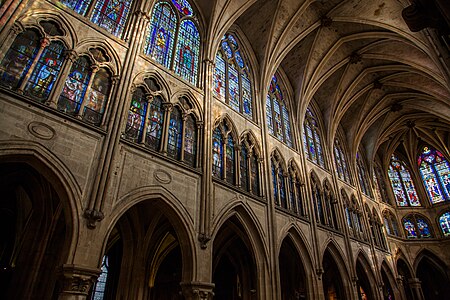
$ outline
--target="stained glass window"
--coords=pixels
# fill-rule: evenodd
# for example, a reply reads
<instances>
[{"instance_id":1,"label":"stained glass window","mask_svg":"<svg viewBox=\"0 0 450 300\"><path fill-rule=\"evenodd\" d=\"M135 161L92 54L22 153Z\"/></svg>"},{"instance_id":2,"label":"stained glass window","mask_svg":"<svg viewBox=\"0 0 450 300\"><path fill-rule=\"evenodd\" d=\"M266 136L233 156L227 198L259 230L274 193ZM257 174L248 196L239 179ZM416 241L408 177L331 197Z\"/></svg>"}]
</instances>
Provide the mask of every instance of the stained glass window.
<instances>
[{"instance_id":1,"label":"stained glass window","mask_svg":"<svg viewBox=\"0 0 450 300\"><path fill-rule=\"evenodd\" d=\"M291 162L289 168L288 172L289 176L288 180L289 184L289 195L290 209L294 212L300 215L304 215L303 207L301 189L301 185L299 181L299 176L298 169L295 164L296 163Z\"/></svg>"},{"instance_id":2,"label":"stained glass window","mask_svg":"<svg viewBox=\"0 0 450 300\"><path fill-rule=\"evenodd\" d=\"M371 190L369 184L367 171L364 160L363 159L359 153L357 153L357 161L356 159L357 165L358 177L362 193L370 197L372 196Z\"/></svg>"},{"instance_id":3,"label":"stained glass window","mask_svg":"<svg viewBox=\"0 0 450 300\"><path fill-rule=\"evenodd\" d=\"M98 126L101 122L108 99L111 87L111 83L110 74L105 68L101 68L95 75L93 79L88 98L85 100L86 104L85 109L83 115L83 120L87 121Z\"/></svg>"},{"instance_id":4,"label":"stained glass window","mask_svg":"<svg viewBox=\"0 0 450 300\"><path fill-rule=\"evenodd\" d=\"M198 59L200 46L200 36L197 28L195 24L190 20L183 20L180 25L177 40L177 44L175 58L175 73L179 75L186 80L195 85L197 84L198 63Z\"/></svg>"},{"instance_id":5,"label":"stained glass window","mask_svg":"<svg viewBox=\"0 0 450 300\"><path fill-rule=\"evenodd\" d=\"M155 5L152 13L151 20L148 26L146 39L144 45L144 53L167 68L171 69L185 80L195 85L197 84L200 47L200 36L191 6L187 0L172 0L171 3L164 1L160 1Z\"/></svg>"},{"instance_id":6,"label":"stained glass window","mask_svg":"<svg viewBox=\"0 0 450 300\"><path fill-rule=\"evenodd\" d=\"M17 36L1 62L0 67L0 84L11 89L18 89L24 77L28 71L39 50L39 41L40 37L34 30L27 30L21 33Z\"/></svg>"},{"instance_id":7,"label":"stained glass window","mask_svg":"<svg viewBox=\"0 0 450 300\"><path fill-rule=\"evenodd\" d=\"M325 167L322 148L320 135L317 120L310 109L307 109L304 124L304 135L303 140L304 138L305 153L309 159L316 164L320 165L321 167Z\"/></svg>"},{"instance_id":8,"label":"stained glass window","mask_svg":"<svg viewBox=\"0 0 450 300\"><path fill-rule=\"evenodd\" d=\"M116 0L98 0L95 4L94 10L91 19L91 21L100 26L104 28L109 32L116 36L120 37L122 35L127 19L130 8L132 1L130 0L126 1Z\"/></svg>"},{"instance_id":9,"label":"stained glass window","mask_svg":"<svg viewBox=\"0 0 450 300\"><path fill-rule=\"evenodd\" d=\"M276 75L274 75L270 84L266 100L266 114L269 133L273 134L277 139L285 143L292 148L293 145L293 139L292 135L290 122L289 111L286 104L277 79Z\"/></svg>"},{"instance_id":10,"label":"stained glass window","mask_svg":"<svg viewBox=\"0 0 450 300\"><path fill-rule=\"evenodd\" d=\"M381 201L392 205L391 201L387 194L387 190L386 185L383 174L381 169L377 164L374 169L374 184L376 184L378 188L379 194L380 199L381 197Z\"/></svg>"},{"instance_id":11,"label":"stained glass window","mask_svg":"<svg viewBox=\"0 0 450 300\"><path fill-rule=\"evenodd\" d=\"M430 200L432 204L450 200L450 165L449 163L442 153L430 147L426 146L422 148L422 152L418 159L418 163L421 175Z\"/></svg>"},{"instance_id":12,"label":"stained glass window","mask_svg":"<svg viewBox=\"0 0 450 300\"><path fill-rule=\"evenodd\" d=\"M415 190L414 185L409 172L404 162L400 161L395 155L392 155L388 173L396 201L398 206L420 206L420 203L417 194Z\"/></svg>"},{"instance_id":13,"label":"stained glass window","mask_svg":"<svg viewBox=\"0 0 450 300\"><path fill-rule=\"evenodd\" d=\"M274 186L273 185L274 190L275 204L284 208L287 208L287 200L288 202L286 191L285 179L284 174L284 170L281 164L281 158L276 153L272 158L272 178Z\"/></svg>"},{"instance_id":14,"label":"stained glass window","mask_svg":"<svg viewBox=\"0 0 450 300\"><path fill-rule=\"evenodd\" d=\"M170 119L169 123L167 151L168 156L175 159L179 159L181 154L182 136L182 127L183 123L182 122L181 113L178 107L174 107L170 115Z\"/></svg>"},{"instance_id":15,"label":"stained glass window","mask_svg":"<svg viewBox=\"0 0 450 300\"><path fill-rule=\"evenodd\" d=\"M160 96L155 96L150 104L150 110L148 116L148 124L145 143L147 147L157 151L160 149L162 132L164 117L164 113L162 109L162 100Z\"/></svg>"},{"instance_id":16,"label":"stained glass window","mask_svg":"<svg viewBox=\"0 0 450 300\"><path fill-rule=\"evenodd\" d=\"M241 186L244 190L248 191L249 190L249 186L248 182L249 178L248 169L248 151L246 146L242 144L241 148L240 159L240 180Z\"/></svg>"},{"instance_id":17,"label":"stained glass window","mask_svg":"<svg viewBox=\"0 0 450 300\"><path fill-rule=\"evenodd\" d=\"M186 120L185 130L184 153L184 161L189 165L193 167L195 167L196 156L197 138L197 132L196 123L194 117L191 115L189 115Z\"/></svg>"},{"instance_id":18,"label":"stained glass window","mask_svg":"<svg viewBox=\"0 0 450 300\"><path fill-rule=\"evenodd\" d=\"M403 220L404 230L405 228L407 238L431 238L432 236L428 221L423 217L419 215L413 214L406 216Z\"/></svg>"},{"instance_id":19,"label":"stained glass window","mask_svg":"<svg viewBox=\"0 0 450 300\"><path fill-rule=\"evenodd\" d=\"M347 167L346 159L340 141L337 139L335 139L334 148L335 163L337 172L339 178L349 183L350 183L350 178L349 171Z\"/></svg>"},{"instance_id":20,"label":"stained glass window","mask_svg":"<svg viewBox=\"0 0 450 300\"><path fill-rule=\"evenodd\" d=\"M234 178L235 174L235 151L234 142L232 136L229 135L228 138L226 148L226 181L231 184L235 184Z\"/></svg>"},{"instance_id":21,"label":"stained glass window","mask_svg":"<svg viewBox=\"0 0 450 300\"><path fill-rule=\"evenodd\" d=\"M64 59L63 53L65 48L62 42L58 41L53 41L45 48L36 65L25 88L25 92L29 95L41 101L47 99L52 89L58 75Z\"/></svg>"},{"instance_id":22,"label":"stained glass window","mask_svg":"<svg viewBox=\"0 0 450 300\"><path fill-rule=\"evenodd\" d=\"M243 114L247 117L251 119L253 115L252 100L252 88L251 81L248 74L249 68L239 49L240 49L239 44L234 36L228 33L223 38L221 42L221 46L217 52L216 57L216 64L214 78L214 93L220 100L225 102L230 105L232 109Z\"/></svg>"},{"instance_id":23,"label":"stained glass window","mask_svg":"<svg viewBox=\"0 0 450 300\"><path fill-rule=\"evenodd\" d=\"M213 133L213 167L212 172L214 177L222 178L223 174L223 141L222 134L219 128L216 128Z\"/></svg>"},{"instance_id":24,"label":"stained glass window","mask_svg":"<svg viewBox=\"0 0 450 300\"><path fill-rule=\"evenodd\" d=\"M151 22L149 23L147 35L145 42L144 51L145 54L151 56L156 61L165 67L170 68L171 59L174 45L177 22L175 12L167 3L163 2L155 5L152 16Z\"/></svg>"},{"instance_id":25,"label":"stained glass window","mask_svg":"<svg viewBox=\"0 0 450 300\"><path fill-rule=\"evenodd\" d=\"M108 274L109 265L108 260L108 256L104 255L101 268L101 272L94 287L94 291L93 293L92 300L103 300L104 296L105 290Z\"/></svg>"},{"instance_id":26,"label":"stained glass window","mask_svg":"<svg viewBox=\"0 0 450 300\"><path fill-rule=\"evenodd\" d=\"M251 181L252 193L255 195L259 196L260 194L259 175L259 169L258 164L259 166L258 158L254 153L251 157L250 163L251 173Z\"/></svg>"},{"instance_id":27,"label":"stained glass window","mask_svg":"<svg viewBox=\"0 0 450 300\"><path fill-rule=\"evenodd\" d=\"M91 2L91 0L60 0L60 2L69 8L82 15L84 15L86 12Z\"/></svg>"},{"instance_id":28,"label":"stained glass window","mask_svg":"<svg viewBox=\"0 0 450 300\"><path fill-rule=\"evenodd\" d=\"M446 237L450 236L450 212L445 212L447 213L442 214L439 219L439 224L443 234Z\"/></svg>"},{"instance_id":29,"label":"stained glass window","mask_svg":"<svg viewBox=\"0 0 450 300\"><path fill-rule=\"evenodd\" d=\"M272 166L272 177L273 191L275 202L276 205L280 205L279 203L278 192L277 175L277 167L274 160L273 162L272 160L271 168Z\"/></svg>"},{"instance_id":30,"label":"stained glass window","mask_svg":"<svg viewBox=\"0 0 450 300\"><path fill-rule=\"evenodd\" d=\"M278 180L280 195L280 199L281 205L283 208L287 208L287 200L286 193L284 176L282 168L279 168L278 171Z\"/></svg>"},{"instance_id":31,"label":"stained glass window","mask_svg":"<svg viewBox=\"0 0 450 300\"><path fill-rule=\"evenodd\" d=\"M69 74L67 78L64 83L64 86L57 105L58 110L62 111L66 113L73 114L78 113L81 104L85 96L87 87L90 80L91 74L91 64L88 58L82 56L74 62L72 66Z\"/></svg>"},{"instance_id":32,"label":"stained glass window","mask_svg":"<svg viewBox=\"0 0 450 300\"><path fill-rule=\"evenodd\" d=\"M138 88L133 94L129 111L127 121L125 132L125 137L130 140L134 142L140 142L142 137L141 137L145 121L147 106L147 102L143 88Z\"/></svg>"}]
</instances>

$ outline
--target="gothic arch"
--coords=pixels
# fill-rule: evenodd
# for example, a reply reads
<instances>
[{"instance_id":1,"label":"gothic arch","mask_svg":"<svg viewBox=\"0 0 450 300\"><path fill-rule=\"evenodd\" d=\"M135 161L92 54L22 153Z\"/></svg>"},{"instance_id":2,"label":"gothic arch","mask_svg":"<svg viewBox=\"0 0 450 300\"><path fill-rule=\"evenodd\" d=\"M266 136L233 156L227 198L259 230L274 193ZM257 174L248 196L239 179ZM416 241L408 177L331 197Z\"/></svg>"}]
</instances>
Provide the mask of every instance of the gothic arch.
<instances>
[{"instance_id":1,"label":"gothic arch","mask_svg":"<svg viewBox=\"0 0 450 300\"><path fill-rule=\"evenodd\" d=\"M247 146L252 146L253 152L257 154L260 158L262 158L262 154L260 145L256 136L252 130L251 129L247 129L242 132L240 136L239 144L242 144L247 138L251 143L253 145L249 145Z\"/></svg>"},{"instance_id":2,"label":"gothic arch","mask_svg":"<svg viewBox=\"0 0 450 300\"><path fill-rule=\"evenodd\" d=\"M155 71L143 71L138 73L133 77L132 81L133 83L131 87L132 89L138 86L142 86L146 85L144 80L151 79L152 79L156 81L160 88L158 91L151 91L148 87L146 91L154 93L162 97L166 102L170 102L172 92L170 86L166 81L161 75L159 72Z\"/></svg>"},{"instance_id":3,"label":"gothic arch","mask_svg":"<svg viewBox=\"0 0 450 300\"><path fill-rule=\"evenodd\" d=\"M366 295L369 291L369 299L377 299L377 287L378 285L369 260L366 253L361 249L358 254L355 261L355 273L357 274L359 286L363 288ZM359 265L363 268L359 268L358 264Z\"/></svg>"},{"instance_id":4,"label":"gothic arch","mask_svg":"<svg viewBox=\"0 0 450 300\"><path fill-rule=\"evenodd\" d=\"M328 255L333 261L336 266L340 280L341 280L343 297L342 299L346 299L350 297L351 293L351 286L350 275L349 271L346 266L345 260L345 256L344 256L342 251L339 247L334 240L329 239L322 250L321 260L320 264L322 268L321 272L324 272L322 276L323 281L325 280L324 276L327 273L326 266L323 266L324 260Z\"/></svg>"},{"instance_id":5,"label":"gothic arch","mask_svg":"<svg viewBox=\"0 0 450 300\"><path fill-rule=\"evenodd\" d=\"M203 116L202 112L203 110L201 105L197 98L194 95L190 90L186 89L187 90L182 90L174 93L171 98L172 98L172 103L177 103L182 98L186 98L189 102L189 104L193 107L189 109L187 110L189 111L193 111L196 117L199 121L203 120Z\"/></svg>"},{"instance_id":6,"label":"gothic arch","mask_svg":"<svg viewBox=\"0 0 450 300\"><path fill-rule=\"evenodd\" d=\"M214 121L214 125L213 128L215 128L220 124L223 122L223 123L227 125L229 129L228 132L221 134L226 134L226 135L230 134L232 136L234 144L238 144L239 141L238 136L238 132L234 123L232 120L232 119L228 114L224 114L218 118Z\"/></svg>"},{"instance_id":7,"label":"gothic arch","mask_svg":"<svg viewBox=\"0 0 450 300\"><path fill-rule=\"evenodd\" d=\"M308 241L302 230L294 223L289 223L281 230L277 244L278 245L277 249L277 253L279 253L282 242L287 238L291 239L295 246L302 260L305 265L305 271L308 276L313 274L310 274L313 269L313 256L311 247L308 243Z\"/></svg>"},{"instance_id":8,"label":"gothic arch","mask_svg":"<svg viewBox=\"0 0 450 300\"><path fill-rule=\"evenodd\" d=\"M79 42L73 49L79 54L85 53L89 51L90 49L97 48L101 49L106 52L106 54L110 60L101 65L108 68L111 72L113 76L117 76L121 75L123 76L121 68L122 67L122 63L117 52L111 44L106 40L100 41L97 39L86 39Z\"/></svg>"}]
</instances>

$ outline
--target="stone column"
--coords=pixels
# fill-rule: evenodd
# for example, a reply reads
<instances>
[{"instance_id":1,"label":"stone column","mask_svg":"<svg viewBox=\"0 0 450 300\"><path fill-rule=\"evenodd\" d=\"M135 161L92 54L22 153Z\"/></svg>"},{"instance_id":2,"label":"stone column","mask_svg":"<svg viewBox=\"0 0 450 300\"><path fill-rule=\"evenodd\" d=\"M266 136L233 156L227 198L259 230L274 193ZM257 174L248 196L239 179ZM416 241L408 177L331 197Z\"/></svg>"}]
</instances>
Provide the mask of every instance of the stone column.
<instances>
[{"instance_id":1,"label":"stone column","mask_svg":"<svg viewBox=\"0 0 450 300\"><path fill-rule=\"evenodd\" d=\"M18 92L23 93L26 85L31 75L31 74L35 68L45 48L50 44L50 40L48 38L44 37L41 41L40 47L32 63L29 68L27 73L24 77L22 82L19 88L18 87Z\"/></svg>"},{"instance_id":2,"label":"stone column","mask_svg":"<svg viewBox=\"0 0 450 300\"><path fill-rule=\"evenodd\" d=\"M180 284L182 288L182 293L186 300L208 300L213 299L214 294L213 290L215 286L213 283L197 282L183 282Z\"/></svg>"},{"instance_id":3,"label":"stone column","mask_svg":"<svg viewBox=\"0 0 450 300\"><path fill-rule=\"evenodd\" d=\"M44 103L55 109L57 108L57 104L59 97L62 92L67 77L68 77L73 64L78 57L76 52L72 50L66 50L64 53L65 61L61 69L61 71L51 92L48 98L48 100Z\"/></svg>"},{"instance_id":4,"label":"stone column","mask_svg":"<svg viewBox=\"0 0 450 300\"><path fill-rule=\"evenodd\" d=\"M96 268L92 268L84 266L73 265L63 265L61 273L62 277L61 279L62 283L62 290L58 298L60 300L83 300L87 299L88 294L93 284L94 284L101 272L101 270Z\"/></svg>"},{"instance_id":5,"label":"stone column","mask_svg":"<svg viewBox=\"0 0 450 300\"><path fill-rule=\"evenodd\" d=\"M162 105L164 112L164 121L162 134L161 139L160 152L161 152L165 155L167 155L168 133L169 133L170 119L171 112L173 108L173 104L166 102L168 103L163 103Z\"/></svg>"},{"instance_id":6,"label":"stone column","mask_svg":"<svg viewBox=\"0 0 450 300\"><path fill-rule=\"evenodd\" d=\"M92 71L91 72L90 78L87 86L84 98L81 100L80 107L77 113L77 118L81 119L83 114L84 114L84 109L90 101L89 97L90 98L92 86L96 74L100 69L101 68L97 65L94 64L90 67ZM111 91L112 93L112 88Z\"/></svg>"},{"instance_id":7,"label":"stone column","mask_svg":"<svg viewBox=\"0 0 450 300\"><path fill-rule=\"evenodd\" d=\"M421 286L421 282L419 278L409 278L408 280L408 284L410 287L413 293L414 300L424 300L424 297L423 292Z\"/></svg>"}]
</instances>

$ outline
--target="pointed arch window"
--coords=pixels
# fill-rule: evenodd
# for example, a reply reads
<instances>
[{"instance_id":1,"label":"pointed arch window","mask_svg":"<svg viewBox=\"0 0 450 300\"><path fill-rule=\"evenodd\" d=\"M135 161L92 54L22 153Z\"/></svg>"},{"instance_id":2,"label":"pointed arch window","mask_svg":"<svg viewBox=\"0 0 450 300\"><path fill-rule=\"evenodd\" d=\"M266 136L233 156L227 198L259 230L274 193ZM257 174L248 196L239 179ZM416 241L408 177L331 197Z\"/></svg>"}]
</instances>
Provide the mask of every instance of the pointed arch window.
<instances>
[{"instance_id":1,"label":"pointed arch window","mask_svg":"<svg viewBox=\"0 0 450 300\"><path fill-rule=\"evenodd\" d=\"M260 159L254 151L253 151L251 156L250 159L250 181L251 191L254 195L259 196L261 195L260 189L260 185L259 164L259 159Z\"/></svg>"},{"instance_id":2,"label":"pointed arch window","mask_svg":"<svg viewBox=\"0 0 450 300\"><path fill-rule=\"evenodd\" d=\"M439 218L439 224L444 237L449 237L450 235L450 212L444 212Z\"/></svg>"},{"instance_id":3,"label":"pointed arch window","mask_svg":"<svg viewBox=\"0 0 450 300\"><path fill-rule=\"evenodd\" d=\"M185 132L184 143L184 161L189 165L193 167L195 167L196 157L197 151L197 147L196 143L197 139L197 132L196 123L194 117L191 115L189 115L186 120Z\"/></svg>"},{"instance_id":4,"label":"pointed arch window","mask_svg":"<svg viewBox=\"0 0 450 300\"><path fill-rule=\"evenodd\" d=\"M303 134L303 140L305 153L307 156L307 158L316 164L322 166L320 167L325 167L325 164L323 156L321 141L318 124L316 117L313 115L312 111L308 108L306 112L305 120L303 125L304 129Z\"/></svg>"},{"instance_id":5,"label":"pointed arch window","mask_svg":"<svg viewBox=\"0 0 450 300\"><path fill-rule=\"evenodd\" d=\"M351 183L350 178L350 174L347 165L347 161L346 159L340 142L339 139L335 139L334 147L334 151L336 168L338 175L338 177L348 183Z\"/></svg>"},{"instance_id":6,"label":"pointed arch window","mask_svg":"<svg viewBox=\"0 0 450 300\"><path fill-rule=\"evenodd\" d=\"M250 177L248 173L248 169L249 163L248 159L249 157L249 153L245 144L243 144L242 146L241 144L240 163L240 184L243 189L247 191L249 191L250 187L249 182Z\"/></svg>"},{"instance_id":7,"label":"pointed arch window","mask_svg":"<svg viewBox=\"0 0 450 300\"><path fill-rule=\"evenodd\" d=\"M388 204L392 205L390 198L387 195L387 190L385 181L383 173L381 169L378 165L375 165L374 172L373 176L374 176L373 180L379 194L378 196L381 201Z\"/></svg>"},{"instance_id":8,"label":"pointed arch window","mask_svg":"<svg viewBox=\"0 0 450 300\"><path fill-rule=\"evenodd\" d=\"M229 184L235 185L239 184L239 179L237 169L240 165L236 160L238 146L236 142L230 125L230 121L228 119L224 119L215 127L213 134L213 147L212 151L213 157L213 175L217 178L222 179Z\"/></svg>"},{"instance_id":9,"label":"pointed arch window","mask_svg":"<svg viewBox=\"0 0 450 300\"><path fill-rule=\"evenodd\" d=\"M216 55L216 63L214 77L214 95L231 106L236 111L251 119L253 118L253 97L251 81L249 75L250 69L246 61L247 61L242 55L240 45L234 35L230 33L226 33L221 42L221 45Z\"/></svg>"},{"instance_id":10,"label":"pointed arch window","mask_svg":"<svg viewBox=\"0 0 450 300\"><path fill-rule=\"evenodd\" d=\"M412 214L411 214L403 218L403 224L407 238L430 238L433 236L432 235L428 220L424 217L420 215Z\"/></svg>"},{"instance_id":11,"label":"pointed arch window","mask_svg":"<svg viewBox=\"0 0 450 300\"><path fill-rule=\"evenodd\" d=\"M383 216L384 224L388 235L399 236L398 225L395 216L390 212L385 212Z\"/></svg>"},{"instance_id":12,"label":"pointed arch window","mask_svg":"<svg viewBox=\"0 0 450 300\"><path fill-rule=\"evenodd\" d=\"M158 1L155 5L152 12L151 20L147 28L146 38L144 44L144 53L160 64L169 69L173 69L175 73L193 85L197 85L200 46L200 35L198 28L196 17L194 16L192 8L188 1L182 0L172 0L170 3L165 1Z\"/></svg>"},{"instance_id":13,"label":"pointed arch window","mask_svg":"<svg viewBox=\"0 0 450 300\"><path fill-rule=\"evenodd\" d=\"M303 186L299 173L297 165L292 161L291 162L288 169L289 194L289 202L290 210L297 214L301 216L306 216L305 203L304 205Z\"/></svg>"},{"instance_id":14,"label":"pointed arch window","mask_svg":"<svg viewBox=\"0 0 450 300\"><path fill-rule=\"evenodd\" d=\"M274 75L270 84L268 93L266 99L266 112L267 122L269 133L275 136L279 140L285 143L290 147L294 146L293 145L289 113L287 106L286 99L284 99L283 94L279 85L277 76Z\"/></svg>"},{"instance_id":15,"label":"pointed arch window","mask_svg":"<svg viewBox=\"0 0 450 300\"><path fill-rule=\"evenodd\" d=\"M91 21L103 28L104 28L109 32L118 37L122 36L125 27L132 2L131 0L97 0L95 4L91 19Z\"/></svg>"},{"instance_id":16,"label":"pointed arch window","mask_svg":"<svg viewBox=\"0 0 450 300\"><path fill-rule=\"evenodd\" d=\"M105 254L102 261L101 272L93 288L92 298L90 299L95 300L100 300L104 299L105 290L108 277L109 265L109 257Z\"/></svg>"},{"instance_id":17,"label":"pointed arch window","mask_svg":"<svg viewBox=\"0 0 450 300\"><path fill-rule=\"evenodd\" d=\"M356 161L357 165L358 177L362 193L366 195L367 196L372 197L371 189L370 189L367 171L364 160L363 159L359 153L357 153L357 157Z\"/></svg>"},{"instance_id":18,"label":"pointed arch window","mask_svg":"<svg viewBox=\"0 0 450 300\"><path fill-rule=\"evenodd\" d=\"M337 202L335 198L334 194L330 187L329 181L325 181L324 183L323 192L324 190L323 197L323 202L322 204L323 206L325 222L322 224L334 229L339 229L339 225L337 220L336 211L336 206Z\"/></svg>"},{"instance_id":19,"label":"pointed arch window","mask_svg":"<svg viewBox=\"0 0 450 300\"><path fill-rule=\"evenodd\" d=\"M239 167L240 187L244 190L254 195L258 196L260 195L259 180L259 152L254 142L254 138L248 133L243 136L240 144Z\"/></svg>"},{"instance_id":20,"label":"pointed arch window","mask_svg":"<svg viewBox=\"0 0 450 300\"><path fill-rule=\"evenodd\" d=\"M275 205L283 208L287 209L286 186L285 181L284 170L281 159L278 154L274 154L271 161L272 171L273 192L274 194Z\"/></svg>"},{"instance_id":21,"label":"pointed arch window","mask_svg":"<svg viewBox=\"0 0 450 300\"><path fill-rule=\"evenodd\" d=\"M392 154L388 173L396 201L398 206L420 206L420 202L417 195L410 173L406 166L404 162L398 159L398 157Z\"/></svg>"},{"instance_id":22,"label":"pointed arch window","mask_svg":"<svg viewBox=\"0 0 450 300\"><path fill-rule=\"evenodd\" d=\"M316 218L316 222L321 224L325 224L325 218L323 193L319 183L317 179L313 174L311 177L311 181L312 195L315 214Z\"/></svg>"},{"instance_id":23,"label":"pointed arch window","mask_svg":"<svg viewBox=\"0 0 450 300\"><path fill-rule=\"evenodd\" d=\"M213 135L213 164L212 169L213 176L217 177L218 178L222 178L223 176L223 167L224 163L223 152L224 145L223 140L222 133L219 127L218 127L214 130Z\"/></svg>"},{"instance_id":24,"label":"pointed arch window","mask_svg":"<svg viewBox=\"0 0 450 300\"><path fill-rule=\"evenodd\" d=\"M128 116L126 128L124 133L126 138L134 142L138 143L142 140L142 135L145 122L147 107L148 103L145 95L145 91L141 88L137 88L133 94Z\"/></svg>"},{"instance_id":25,"label":"pointed arch window","mask_svg":"<svg viewBox=\"0 0 450 300\"><path fill-rule=\"evenodd\" d=\"M170 115L168 135L167 155L175 159L180 159L182 149L181 144L182 146L182 129L183 123L180 109L178 107L174 107Z\"/></svg>"},{"instance_id":26,"label":"pointed arch window","mask_svg":"<svg viewBox=\"0 0 450 300\"><path fill-rule=\"evenodd\" d=\"M146 132L145 145L150 148L156 151L160 149L161 145L162 133L164 121L164 113L162 105L162 99L159 95L155 97L151 97L150 99L147 96L147 101L150 100L148 117L148 124Z\"/></svg>"},{"instance_id":27,"label":"pointed arch window","mask_svg":"<svg viewBox=\"0 0 450 300\"><path fill-rule=\"evenodd\" d=\"M419 170L429 198L432 204L434 204L450 200L450 165L447 159L443 155L442 153L425 145L418 159Z\"/></svg>"},{"instance_id":28,"label":"pointed arch window","mask_svg":"<svg viewBox=\"0 0 450 300\"><path fill-rule=\"evenodd\" d=\"M231 184L235 184L235 144L232 136L230 135L229 135L227 140L226 149L226 181Z\"/></svg>"}]
</instances>

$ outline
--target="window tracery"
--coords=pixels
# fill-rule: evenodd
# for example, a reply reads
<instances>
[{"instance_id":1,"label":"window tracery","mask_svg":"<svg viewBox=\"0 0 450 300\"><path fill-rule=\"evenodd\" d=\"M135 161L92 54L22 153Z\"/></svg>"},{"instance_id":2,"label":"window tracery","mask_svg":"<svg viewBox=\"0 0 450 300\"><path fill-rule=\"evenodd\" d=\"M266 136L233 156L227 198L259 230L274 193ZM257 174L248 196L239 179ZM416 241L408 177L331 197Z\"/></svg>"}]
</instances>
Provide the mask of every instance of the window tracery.
<instances>
[{"instance_id":1,"label":"window tracery","mask_svg":"<svg viewBox=\"0 0 450 300\"><path fill-rule=\"evenodd\" d=\"M391 158L390 164L388 172L395 198L398 206L420 206L420 202L417 195L414 184L411 177L410 173L406 166L404 162L398 159L398 157L393 154Z\"/></svg>"},{"instance_id":2,"label":"window tracery","mask_svg":"<svg viewBox=\"0 0 450 300\"><path fill-rule=\"evenodd\" d=\"M428 146L424 146L418 160L419 170L429 198L431 203L434 204L450 200L450 165L449 163L442 153Z\"/></svg>"},{"instance_id":3,"label":"window tracery","mask_svg":"<svg viewBox=\"0 0 450 300\"><path fill-rule=\"evenodd\" d=\"M338 177L348 183L351 183L350 175L346 158L340 142L338 138L335 139L334 148L334 152L336 168L338 175Z\"/></svg>"},{"instance_id":4,"label":"window tracery","mask_svg":"<svg viewBox=\"0 0 450 300\"><path fill-rule=\"evenodd\" d=\"M285 170L284 163L280 155L276 151L272 155L271 162L272 174L273 192L275 203L275 205L283 208L288 210L288 204L286 194Z\"/></svg>"},{"instance_id":5,"label":"window tracery","mask_svg":"<svg viewBox=\"0 0 450 300\"><path fill-rule=\"evenodd\" d=\"M368 178L367 169L364 161L360 154L361 153L357 153L356 161L357 165L357 169L358 177L362 193L366 195L367 196L372 197L372 193L370 187Z\"/></svg>"},{"instance_id":6,"label":"window tracery","mask_svg":"<svg viewBox=\"0 0 450 300\"><path fill-rule=\"evenodd\" d=\"M289 206L290 210L299 215L306 217L306 209L304 201L304 194L303 190L304 184L302 181L297 164L292 160L289 165L288 171L289 193Z\"/></svg>"},{"instance_id":7,"label":"window tracery","mask_svg":"<svg viewBox=\"0 0 450 300\"><path fill-rule=\"evenodd\" d=\"M304 150L309 160L322 167L325 168L325 164L323 154L321 140L321 136L320 136L318 123L316 118L310 109L308 108L306 112L305 118L303 126L303 136Z\"/></svg>"},{"instance_id":8,"label":"window tracery","mask_svg":"<svg viewBox=\"0 0 450 300\"><path fill-rule=\"evenodd\" d=\"M428 220L424 217L420 215L416 214L412 214L405 216L403 219L403 224L407 239L424 238L431 238L432 236L431 228L430 228Z\"/></svg>"},{"instance_id":9,"label":"window tracery","mask_svg":"<svg viewBox=\"0 0 450 300\"><path fill-rule=\"evenodd\" d=\"M400 236L400 234L398 230L398 224L396 219L394 215L389 211L385 211L383 215L383 219L387 234L390 235L396 236Z\"/></svg>"}]
</instances>

